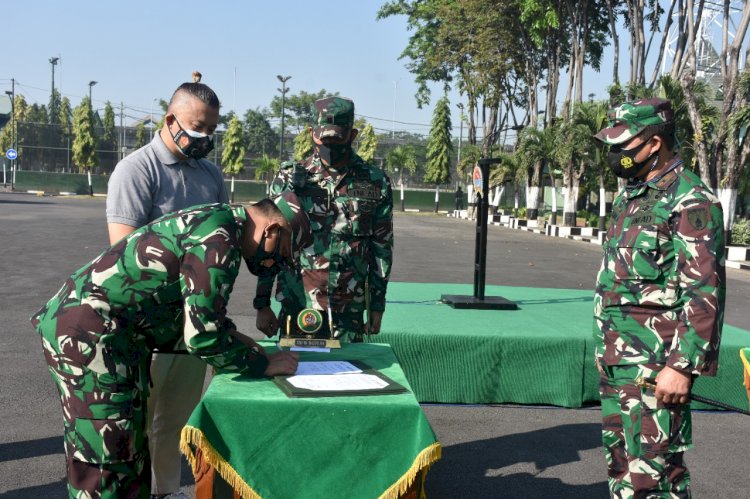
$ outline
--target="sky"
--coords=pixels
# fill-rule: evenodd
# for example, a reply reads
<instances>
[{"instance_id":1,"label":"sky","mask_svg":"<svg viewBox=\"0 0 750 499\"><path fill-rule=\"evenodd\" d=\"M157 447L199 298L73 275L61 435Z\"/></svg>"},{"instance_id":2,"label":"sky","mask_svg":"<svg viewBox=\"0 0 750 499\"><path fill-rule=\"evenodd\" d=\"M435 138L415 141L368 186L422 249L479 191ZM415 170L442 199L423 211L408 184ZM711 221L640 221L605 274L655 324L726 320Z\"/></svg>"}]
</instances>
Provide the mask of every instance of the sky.
<instances>
[{"instance_id":1,"label":"sky","mask_svg":"<svg viewBox=\"0 0 750 499\"><path fill-rule=\"evenodd\" d=\"M89 80L98 82L91 90L95 108L101 109L108 99L115 107L124 102L127 125L152 113L159 114L158 99L168 100L177 85L190 79L194 69L203 73L203 82L214 88L222 102L222 113L268 107L281 86L275 75L292 76L287 83L290 94L327 90L354 99L356 115L363 116L380 132L399 131L428 134L434 104L443 91L439 85L434 85L431 105L419 110L414 97L417 87L400 56L410 36L403 16L376 21L376 13L385 0L291 0L273 1L181 0L176 2L132 0L119 2L82 0L16 0L4 10L0 87L10 91L11 77L17 80L16 92L24 95L29 103L48 104L51 84L50 57L61 57L55 69L55 86L76 106L89 90ZM611 77L611 56L604 59L600 74L586 69L583 95L603 99ZM456 105L463 100L455 90L449 94L453 113L454 135L459 136L459 117ZM627 71L627 52L620 57L620 73ZM563 76L560 89L563 93L566 81Z\"/></svg>"}]
</instances>

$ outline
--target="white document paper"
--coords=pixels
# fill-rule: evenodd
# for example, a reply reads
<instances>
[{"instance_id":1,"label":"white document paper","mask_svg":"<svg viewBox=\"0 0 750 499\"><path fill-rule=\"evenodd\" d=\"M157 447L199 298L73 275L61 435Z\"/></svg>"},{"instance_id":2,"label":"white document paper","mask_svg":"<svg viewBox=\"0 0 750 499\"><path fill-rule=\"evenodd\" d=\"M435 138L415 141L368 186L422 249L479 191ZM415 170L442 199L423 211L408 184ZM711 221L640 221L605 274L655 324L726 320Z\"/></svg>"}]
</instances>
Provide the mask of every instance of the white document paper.
<instances>
[{"instance_id":1,"label":"white document paper","mask_svg":"<svg viewBox=\"0 0 750 499\"><path fill-rule=\"evenodd\" d=\"M389 384L375 375L360 373L351 373L349 374L309 375L296 375L288 378L288 382L297 388L307 389L314 391L359 391L381 389Z\"/></svg>"},{"instance_id":2,"label":"white document paper","mask_svg":"<svg viewBox=\"0 0 750 499\"><path fill-rule=\"evenodd\" d=\"M328 375L354 373L361 373L361 370L349 362L345 361L306 361L304 362L299 362L297 370L294 374L299 375Z\"/></svg>"}]
</instances>

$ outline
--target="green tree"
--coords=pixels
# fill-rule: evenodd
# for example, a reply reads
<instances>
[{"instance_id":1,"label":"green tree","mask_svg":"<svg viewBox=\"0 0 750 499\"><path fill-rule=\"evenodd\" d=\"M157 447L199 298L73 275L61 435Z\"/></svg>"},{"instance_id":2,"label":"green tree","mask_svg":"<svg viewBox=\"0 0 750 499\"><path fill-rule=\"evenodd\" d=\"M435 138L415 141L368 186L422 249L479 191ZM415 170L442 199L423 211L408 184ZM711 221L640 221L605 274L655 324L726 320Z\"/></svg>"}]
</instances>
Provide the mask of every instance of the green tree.
<instances>
[{"instance_id":1,"label":"green tree","mask_svg":"<svg viewBox=\"0 0 750 499\"><path fill-rule=\"evenodd\" d=\"M162 129L164 125L169 103L169 102L163 99L159 99L159 105L162 111L162 115L161 118L157 124L155 130L155 132Z\"/></svg>"},{"instance_id":2,"label":"green tree","mask_svg":"<svg viewBox=\"0 0 750 499\"><path fill-rule=\"evenodd\" d=\"M62 98L60 105L59 112L58 122L65 127L72 125L72 109L70 101L67 96Z\"/></svg>"},{"instance_id":3,"label":"green tree","mask_svg":"<svg viewBox=\"0 0 750 499\"><path fill-rule=\"evenodd\" d=\"M461 179L467 178L473 171L474 166L476 165L481 156L481 151L479 147L475 145L469 144L462 147L462 156L460 162L456 165L457 173Z\"/></svg>"},{"instance_id":4,"label":"green tree","mask_svg":"<svg viewBox=\"0 0 750 499\"><path fill-rule=\"evenodd\" d=\"M267 155L263 155L263 156L255 161L256 168L254 176L256 180L260 180L267 177L269 173L273 174L276 170L278 163L275 159Z\"/></svg>"},{"instance_id":5,"label":"green tree","mask_svg":"<svg viewBox=\"0 0 750 499\"><path fill-rule=\"evenodd\" d=\"M591 165L594 158L594 145L592 136L593 132L584 122L576 120L575 116L572 122L562 124L558 131L558 147L555 152L557 161L562 170L564 193L563 224L572 226L576 226L576 207L580 191L580 180L589 165ZM581 113L579 110L583 103L575 108L574 112Z\"/></svg>"},{"instance_id":6,"label":"green tree","mask_svg":"<svg viewBox=\"0 0 750 499\"><path fill-rule=\"evenodd\" d=\"M114 149L115 143L115 115L113 107L108 100L105 105L103 123L102 143L106 144L108 149Z\"/></svg>"},{"instance_id":7,"label":"green tree","mask_svg":"<svg viewBox=\"0 0 750 499\"><path fill-rule=\"evenodd\" d=\"M294 154L293 158L297 161L303 161L313 153L313 142L311 134L309 130L303 130L294 138Z\"/></svg>"},{"instance_id":8,"label":"green tree","mask_svg":"<svg viewBox=\"0 0 750 499\"><path fill-rule=\"evenodd\" d=\"M445 95L436 104L433 116L427 147L427 156L426 171L423 182L435 184L436 188L436 201L435 212L438 212L439 204L437 198L438 185L450 182L450 169L452 161L453 144L451 133L452 129L449 102Z\"/></svg>"},{"instance_id":9,"label":"green tree","mask_svg":"<svg viewBox=\"0 0 750 499\"><path fill-rule=\"evenodd\" d=\"M385 160L386 171L392 174L399 173L399 185L403 185L403 180L404 170L408 171L410 175L414 175L419 166L418 159L418 154L415 147L409 144L403 144L392 149L386 153Z\"/></svg>"},{"instance_id":10,"label":"green tree","mask_svg":"<svg viewBox=\"0 0 750 499\"><path fill-rule=\"evenodd\" d=\"M74 163L79 169L79 173L83 173L88 168L93 168L96 164L96 153L95 155L96 143L92 120L91 105L88 98L84 98L79 106L76 107L73 113L73 129L74 137L72 149Z\"/></svg>"},{"instance_id":11,"label":"green tree","mask_svg":"<svg viewBox=\"0 0 750 499\"><path fill-rule=\"evenodd\" d=\"M250 155L264 155L273 156L277 154L279 138L272 128L266 116L262 111L257 109L245 111L244 120L245 139L247 147L247 153Z\"/></svg>"},{"instance_id":12,"label":"green tree","mask_svg":"<svg viewBox=\"0 0 750 499\"><path fill-rule=\"evenodd\" d=\"M538 218L538 209L540 194L541 176L544 171L553 171L557 166L555 159L555 153L558 147L556 126L549 126L545 128L528 127L520 131L517 152L519 164L527 173L526 179L528 189L526 198L527 210L527 217L532 220Z\"/></svg>"},{"instance_id":13,"label":"green tree","mask_svg":"<svg viewBox=\"0 0 750 499\"><path fill-rule=\"evenodd\" d=\"M50 120L46 106L42 104L35 104L29 106L26 123L19 123L18 135L23 138L26 144L37 146L56 147L61 146L57 141L56 127L49 125ZM51 150L37 147L32 148L30 147L25 151L24 158L25 164L33 164L43 168L47 167L49 156L47 153Z\"/></svg>"},{"instance_id":14,"label":"green tree","mask_svg":"<svg viewBox=\"0 0 750 499\"><path fill-rule=\"evenodd\" d=\"M57 89L53 89L51 94L48 108L49 112L48 115L49 123L54 125L60 123L60 105L62 101L60 93Z\"/></svg>"},{"instance_id":15,"label":"green tree","mask_svg":"<svg viewBox=\"0 0 750 499\"><path fill-rule=\"evenodd\" d=\"M244 168L245 146L242 123L236 115L233 115L229 123L228 129L224 135L222 158L223 172L233 177L241 172Z\"/></svg>"},{"instance_id":16,"label":"green tree","mask_svg":"<svg viewBox=\"0 0 750 499\"><path fill-rule=\"evenodd\" d=\"M27 121L28 117L29 108L23 95L21 94L16 94L13 105L13 115L8 123L0 132L0 152L4 153L8 149L15 145L12 143L13 133L12 123L16 123ZM16 140L20 150L20 148L23 143L23 138L19 135Z\"/></svg>"},{"instance_id":17,"label":"green tree","mask_svg":"<svg viewBox=\"0 0 750 499\"><path fill-rule=\"evenodd\" d=\"M313 116L312 107L315 101L322 98L330 96L339 96L338 92L334 93L322 89L316 93L310 93L302 91L297 94L287 95L284 100L284 106L285 126L292 127L296 127L298 132L314 123L316 117ZM277 95L272 99L271 106L271 112L274 117L281 118L282 104L282 99L281 95Z\"/></svg>"},{"instance_id":18,"label":"green tree","mask_svg":"<svg viewBox=\"0 0 750 499\"><path fill-rule=\"evenodd\" d=\"M140 148L146 145L146 135L145 124L142 120L138 125L136 131L136 148Z\"/></svg>"},{"instance_id":19,"label":"green tree","mask_svg":"<svg viewBox=\"0 0 750 499\"><path fill-rule=\"evenodd\" d=\"M362 159L368 162L372 162L376 153L378 141L373 128L368 122L360 131L357 137L358 146L357 153Z\"/></svg>"}]
</instances>

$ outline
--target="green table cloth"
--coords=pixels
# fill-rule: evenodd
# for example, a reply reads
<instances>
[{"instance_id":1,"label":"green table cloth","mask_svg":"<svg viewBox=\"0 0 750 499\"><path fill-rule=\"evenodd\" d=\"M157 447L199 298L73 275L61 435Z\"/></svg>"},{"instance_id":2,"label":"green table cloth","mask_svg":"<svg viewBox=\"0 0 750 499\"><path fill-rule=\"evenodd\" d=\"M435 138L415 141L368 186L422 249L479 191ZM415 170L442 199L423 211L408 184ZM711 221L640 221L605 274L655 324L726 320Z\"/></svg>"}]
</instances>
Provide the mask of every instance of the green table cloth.
<instances>
[{"instance_id":1,"label":"green table cloth","mask_svg":"<svg viewBox=\"0 0 750 499\"><path fill-rule=\"evenodd\" d=\"M744 376L743 378L744 384L747 390L749 409L750 407L750 347L745 347L740 350L740 355L744 368Z\"/></svg>"},{"instance_id":2,"label":"green table cloth","mask_svg":"<svg viewBox=\"0 0 750 499\"><path fill-rule=\"evenodd\" d=\"M328 353L302 352L300 361L343 360L362 361L408 389L405 394L310 398L289 398L269 379L256 380L235 374L219 373L215 375L207 391L182 431L181 450L195 466L195 451L200 448L206 461L244 498L325 498L336 497L359 498L396 498L406 490L421 470L426 471L441 455L441 448L390 347L383 344L347 344ZM266 345L267 351L272 352L273 348Z\"/></svg>"}]
</instances>

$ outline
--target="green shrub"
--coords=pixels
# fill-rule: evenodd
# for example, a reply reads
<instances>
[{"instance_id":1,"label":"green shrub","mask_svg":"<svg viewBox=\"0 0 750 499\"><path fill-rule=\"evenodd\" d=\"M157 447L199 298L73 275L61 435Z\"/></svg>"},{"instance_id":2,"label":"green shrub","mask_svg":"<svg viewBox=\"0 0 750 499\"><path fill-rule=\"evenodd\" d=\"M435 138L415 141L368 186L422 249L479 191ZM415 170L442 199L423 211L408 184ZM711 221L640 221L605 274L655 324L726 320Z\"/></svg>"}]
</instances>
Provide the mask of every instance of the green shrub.
<instances>
[{"instance_id":1,"label":"green shrub","mask_svg":"<svg viewBox=\"0 0 750 499\"><path fill-rule=\"evenodd\" d=\"M732 227L731 236L731 244L736 245L750 245L750 222L746 219L737 219Z\"/></svg>"},{"instance_id":2,"label":"green shrub","mask_svg":"<svg viewBox=\"0 0 750 499\"><path fill-rule=\"evenodd\" d=\"M527 209L524 205L524 207L519 207L516 214L517 218L526 218L527 214Z\"/></svg>"},{"instance_id":3,"label":"green shrub","mask_svg":"<svg viewBox=\"0 0 750 499\"><path fill-rule=\"evenodd\" d=\"M599 221L599 215L597 214L592 213L588 215L587 219L587 223L588 227L598 227Z\"/></svg>"}]
</instances>

